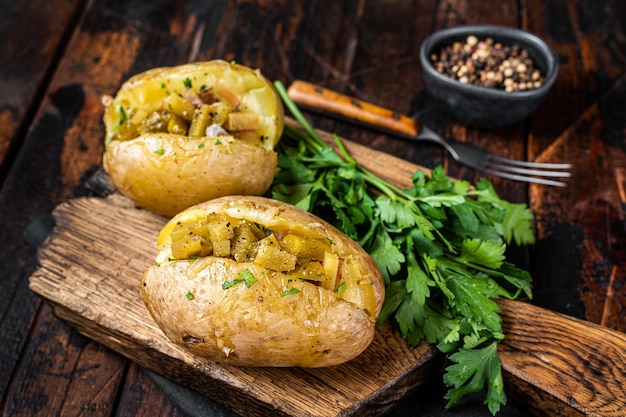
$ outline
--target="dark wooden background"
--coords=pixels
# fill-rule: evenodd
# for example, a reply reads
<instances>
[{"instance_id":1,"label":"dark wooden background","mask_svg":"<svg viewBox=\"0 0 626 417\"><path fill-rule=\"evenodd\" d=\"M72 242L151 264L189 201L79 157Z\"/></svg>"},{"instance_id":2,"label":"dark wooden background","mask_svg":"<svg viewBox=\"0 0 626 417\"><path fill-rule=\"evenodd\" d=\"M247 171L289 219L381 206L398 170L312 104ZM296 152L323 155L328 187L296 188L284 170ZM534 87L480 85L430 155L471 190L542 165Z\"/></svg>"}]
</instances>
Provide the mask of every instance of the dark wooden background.
<instances>
[{"instance_id":1,"label":"dark wooden background","mask_svg":"<svg viewBox=\"0 0 626 417\"><path fill-rule=\"evenodd\" d=\"M626 332L626 216L626 2L587 0L409 0L226 1L122 1L34 0L26 2L0 0L0 263L0 386L2 415L65 415L180 416L184 414L140 367L83 336L52 315L52 309L28 289L28 278L36 267L36 244L49 225L47 216L56 205L72 197L92 193L84 182L100 168L104 137L100 96L114 93L128 76L152 67L219 58L259 68L268 78L288 84L295 79L305 79L419 118L459 140L471 142L504 156L554 162L570 162L576 166L568 189L558 189L489 178L503 197L516 202L527 202L535 213L538 242L531 248L511 248L510 259L529 270L534 278L535 304ZM486 23L520 27L542 36L559 54L561 66L557 83L542 106L524 122L497 129L471 129L434 110L422 82L417 53L422 40L435 29L467 23ZM454 162L439 146L425 144L417 146L362 128L310 114L316 126L430 168L442 163L451 176L476 181L480 174ZM424 411L436 398L423 393ZM516 403L508 412L514 415L525 405ZM465 415L462 407L448 414Z\"/></svg>"}]
</instances>

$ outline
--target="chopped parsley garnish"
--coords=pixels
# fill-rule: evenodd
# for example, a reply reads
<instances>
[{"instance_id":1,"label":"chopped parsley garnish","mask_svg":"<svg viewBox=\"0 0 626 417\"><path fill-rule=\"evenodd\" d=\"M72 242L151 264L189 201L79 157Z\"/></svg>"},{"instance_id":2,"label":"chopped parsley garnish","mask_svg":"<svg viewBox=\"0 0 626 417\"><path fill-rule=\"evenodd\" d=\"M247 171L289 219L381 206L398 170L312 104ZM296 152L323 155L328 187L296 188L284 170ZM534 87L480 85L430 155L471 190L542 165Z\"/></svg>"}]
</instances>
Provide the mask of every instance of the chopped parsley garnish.
<instances>
[{"instance_id":1,"label":"chopped parsley garnish","mask_svg":"<svg viewBox=\"0 0 626 417\"><path fill-rule=\"evenodd\" d=\"M205 144L204 143L200 143L199 145L198 143L198 148L201 149L205 147Z\"/></svg>"},{"instance_id":2,"label":"chopped parsley garnish","mask_svg":"<svg viewBox=\"0 0 626 417\"><path fill-rule=\"evenodd\" d=\"M158 149L154 151L155 154L160 155L164 155L165 151L164 149Z\"/></svg>"},{"instance_id":3,"label":"chopped parsley garnish","mask_svg":"<svg viewBox=\"0 0 626 417\"><path fill-rule=\"evenodd\" d=\"M164 89L166 85L165 82L160 82L159 85L161 89Z\"/></svg>"},{"instance_id":4,"label":"chopped parsley garnish","mask_svg":"<svg viewBox=\"0 0 626 417\"><path fill-rule=\"evenodd\" d=\"M251 283L256 283L256 279L253 274L248 270L250 269L246 269L244 270L239 272L238 275L240 276Z\"/></svg>"},{"instance_id":5,"label":"chopped parsley garnish","mask_svg":"<svg viewBox=\"0 0 626 417\"><path fill-rule=\"evenodd\" d=\"M192 294L191 291L188 291L185 295L188 300L193 300L194 298L193 292Z\"/></svg>"},{"instance_id":6,"label":"chopped parsley garnish","mask_svg":"<svg viewBox=\"0 0 626 417\"><path fill-rule=\"evenodd\" d=\"M234 279L230 281L224 282L221 288L225 290L232 287L238 284L243 283L248 288L250 288L252 284L256 283L257 281L253 274L247 269L244 270L239 272L238 275L242 278L238 279Z\"/></svg>"},{"instance_id":7,"label":"chopped parsley garnish","mask_svg":"<svg viewBox=\"0 0 626 417\"><path fill-rule=\"evenodd\" d=\"M347 285L345 281L344 281L340 283L340 284L337 288L335 292L339 294L343 293L346 290L347 286Z\"/></svg>"},{"instance_id":8,"label":"chopped parsley garnish","mask_svg":"<svg viewBox=\"0 0 626 417\"><path fill-rule=\"evenodd\" d=\"M215 145L220 145L223 143L218 139L215 141Z\"/></svg>"},{"instance_id":9,"label":"chopped parsley garnish","mask_svg":"<svg viewBox=\"0 0 626 417\"><path fill-rule=\"evenodd\" d=\"M288 295L300 293L300 290L296 288L293 288L289 290L285 290L281 292L281 296L283 297Z\"/></svg>"},{"instance_id":10,"label":"chopped parsley garnish","mask_svg":"<svg viewBox=\"0 0 626 417\"><path fill-rule=\"evenodd\" d=\"M254 276L249 270L250 269L246 269L244 270L239 272L238 275L242 277L243 280L245 285L249 288L253 284L257 282L256 278Z\"/></svg>"},{"instance_id":11,"label":"chopped parsley garnish","mask_svg":"<svg viewBox=\"0 0 626 417\"><path fill-rule=\"evenodd\" d=\"M503 338L498 306L494 299L501 297L511 299L532 297L531 276L505 259L506 246L512 242L521 245L533 243L532 214L526 205L507 202L500 198L489 181L481 178L473 188L467 181L452 181L440 165L428 174L420 170L413 174L411 189L402 189L373 174L352 157L339 137L333 136L337 152L322 140L289 97L283 84L277 80L275 85L287 108L303 129L287 125L277 148L280 171L275 178L271 188L272 197L313 213L333 224L361 245L375 260L385 280L386 296L377 323L393 322L410 344L416 345L425 340L447 354L453 364L446 369L444 381L449 388L446 398L450 408L468 393L485 391L485 403L494 415L506 401L497 346Z\"/></svg>"},{"instance_id":12,"label":"chopped parsley garnish","mask_svg":"<svg viewBox=\"0 0 626 417\"><path fill-rule=\"evenodd\" d=\"M119 111L119 126L121 126L125 124L127 120L127 115L125 110L123 106L119 106L118 113Z\"/></svg>"},{"instance_id":13,"label":"chopped parsley garnish","mask_svg":"<svg viewBox=\"0 0 626 417\"><path fill-rule=\"evenodd\" d=\"M243 279L232 279L234 280L224 282L222 285L222 289L224 289L225 290L243 282Z\"/></svg>"},{"instance_id":14,"label":"chopped parsley garnish","mask_svg":"<svg viewBox=\"0 0 626 417\"><path fill-rule=\"evenodd\" d=\"M190 78L185 78L183 82L184 85L186 89L190 89L192 86L192 82Z\"/></svg>"}]
</instances>

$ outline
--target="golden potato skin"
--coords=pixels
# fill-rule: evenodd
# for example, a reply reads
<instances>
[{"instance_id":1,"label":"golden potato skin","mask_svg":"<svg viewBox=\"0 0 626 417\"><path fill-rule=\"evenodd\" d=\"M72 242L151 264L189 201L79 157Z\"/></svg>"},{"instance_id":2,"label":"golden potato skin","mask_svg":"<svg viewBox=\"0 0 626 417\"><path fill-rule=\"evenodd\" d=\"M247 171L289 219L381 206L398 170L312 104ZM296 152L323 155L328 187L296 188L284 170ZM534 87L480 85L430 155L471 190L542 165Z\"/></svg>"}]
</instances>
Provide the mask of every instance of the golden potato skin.
<instances>
[{"instance_id":1,"label":"golden potato skin","mask_svg":"<svg viewBox=\"0 0 626 417\"><path fill-rule=\"evenodd\" d=\"M283 106L273 86L260 72L244 66L219 60L171 67L155 68L134 76L124 83L115 97L104 97L105 110L103 119L106 129L105 151L103 155L103 166L120 192L135 201L137 205L158 213L171 216L192 205L223 195L262 195L270 186L277 169L277 156L274 149L283 131ZM225 97L235 98L237 103L233 105L233 113L248 112L259 116L255 130L238 133L228 131L228 135L192 137L167 131L146 131L142 125L153 113L167 111L167 99L173 95L193 93L197 100L203 89L217 86L216 91L227 91ZM220 97L218 101L228 101Z\"/></svg>"},{"instance_id":2,"label":"golden potato skin","mask_svg":"<svg viewBox=\"0 0 626 417\"><path fill-rule=\"evenodd\" d=\"M284 203L261 197L241 196L229 196L215 199L195 206L178 214L163 228L157 242L160 249L157 259L158 263L150 267L143 276L141 291L145 304L158 325L172 341L197 355L214 361L243 366L304 367L321 367L341 364L359 355L373 340L376 318L381 309L384 297L384 284L379 270L370 256L357 244L332 226L311 214ZM371 286L373 311L367 311L337 296L334 292L305 281L290 279L288 275L263 268L251 262L238 263L230 258L208 257L186 260L170 260L169 235L178 220L212 212L224 213L236 219L246 219L276 230L287 230L304 236L329 238L333 241L334 252L344 258L352 257L359 265L366 286ZM234 285L225 289L223 284L240 277L240 272L246 270L257 279L252 285ZM297 288L300 292L288 293L291 288Z\"/></svg>"},{"instance_id":3,"label":"golden potato skin","mask_svg":"<svg viewBox=\"0 0 626 417\"><path fill-rule=\"evenodd\" d=\"M195 204L221 196L244 194L260 195L269 189L277 169L277 154L273 151L241 141L209 138L192 139L170 134L157 134L128 141L116 141L107 148L104 166L121 193L133 199L138 206L147 208L159 213L171 216Z\"/></svg>"}]
</instances>

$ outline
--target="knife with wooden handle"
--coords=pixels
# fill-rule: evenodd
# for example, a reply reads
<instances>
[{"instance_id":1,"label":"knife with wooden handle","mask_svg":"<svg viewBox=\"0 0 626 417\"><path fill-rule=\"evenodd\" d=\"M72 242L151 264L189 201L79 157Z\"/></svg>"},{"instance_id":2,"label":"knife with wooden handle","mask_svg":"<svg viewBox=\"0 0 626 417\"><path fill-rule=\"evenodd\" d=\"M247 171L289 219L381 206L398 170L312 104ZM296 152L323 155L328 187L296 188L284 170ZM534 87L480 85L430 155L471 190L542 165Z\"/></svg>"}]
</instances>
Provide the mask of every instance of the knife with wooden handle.
<instances>
[{"instance_id":1,"label":"knife with wooden handle","mask_svg":"<svg viewBox=\"0 0 626 417\"><path fill-rule=\"evenodd\" d=\"M538 415L561 416L626 416L626 334L589 322L564 315L519 301L500 300L503 331L506 336L499 349L507 395L530 408ZM328 112L407 135L415 135L420 129L419 124L411 118L394 113L386 109L360 101L303 81L295 81L288 89L288 94L293 101L307 108ZM368 169L384 178L390 175L387 164L381 162L379 157L370 159L358 147L354 150L360 155L359 161ZM410 187L410 176L405 176L404 184L398 183L399 177L385 178L394 181L396 185ZM402 167L402 161L396 161L394 166Z\"/></svg>"},{"instance_id":2,"label":"knife with wooden handle","mask_svg":"<svg viewBox=\"0 0 626 417\"><path fill-rule=\"evenodd\" d=\"M307 108L324 112L396 133L408 137L416 137L420 132L422 126L414 119L373 104L353 98L325 88L300 80L296 80L289 86L287 93L294 102Z\"/></svg>"}]
</instances>

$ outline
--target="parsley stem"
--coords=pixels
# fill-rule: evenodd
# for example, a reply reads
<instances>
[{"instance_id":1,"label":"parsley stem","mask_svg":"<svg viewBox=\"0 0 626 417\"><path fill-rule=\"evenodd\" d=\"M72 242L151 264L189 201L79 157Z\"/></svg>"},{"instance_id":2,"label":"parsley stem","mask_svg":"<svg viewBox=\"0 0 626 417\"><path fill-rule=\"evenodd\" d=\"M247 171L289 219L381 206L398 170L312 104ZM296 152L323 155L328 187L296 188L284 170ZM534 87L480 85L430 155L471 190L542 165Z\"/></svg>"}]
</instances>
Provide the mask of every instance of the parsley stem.
<instances>
[{"instance_id":1,"label":"parsley stem","mask_svg":"<svg viewBox=\"0 0 626 417\"><path fill-rule=\"evenodd\" d=\"M314 147L319 154L321 149L328 146L320 137L310 124L296 105L288 96L285 86L281 81L275 81L274 84L278 92L286 106L293 116L306 131L309 135L301 135L302 139L306 140L308 144ZM296 130L289 127L289 126L285 126L286 130Z\"/></svg>"},{"instance_id":2,"label":"parsley stem","mask_svg":"<svg viewBox=\"0 0 626 417\"><path fill-rule=\"evenodd\" d=\"M368 183L373 186L377 189L382 192L390 198L394 200L408 200L405 195L403 190L396 186L380 178L373 174L362 166L358 165L358 169L361 173L366 181Z\"/></svg>"},{"instance_id":3,"label":"parsley stem","mask_svg":"<svg viewBox=\"0 0 626 417\"><path fill-rule=\"evenodd\" d=\"M338 135L334 134L333 133L332 137L335 143L339 149L343 157L351 166L355 168L359 167L359 165L355 159L351 156L345 145Z\"/></svg>"}]
</instances>

